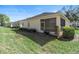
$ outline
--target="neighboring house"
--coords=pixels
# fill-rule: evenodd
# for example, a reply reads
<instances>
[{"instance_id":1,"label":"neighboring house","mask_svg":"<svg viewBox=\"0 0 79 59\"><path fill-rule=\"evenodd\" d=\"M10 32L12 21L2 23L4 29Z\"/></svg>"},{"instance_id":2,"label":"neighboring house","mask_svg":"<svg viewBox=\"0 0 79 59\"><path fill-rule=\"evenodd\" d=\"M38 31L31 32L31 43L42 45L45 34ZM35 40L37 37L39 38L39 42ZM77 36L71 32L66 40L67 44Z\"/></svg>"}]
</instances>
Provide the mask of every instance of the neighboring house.
<instances>
[{"instance_id":1,"label":"neighboring house","mask_svg":"<svg viewBox=\"0 0 79 59\"><path fill-rule=\"evenodd\" d=\"M72 23L71 21L71 26L78 27L79 27L79 21L73 21Z\"/></svg>"},{"instance_id":2,"label":"neighboring house","mask_svg":"<svg viewBox=\"0 0 79 59\"><path fill-rule=\"evenodd\" d=\"M16 24L10 26L17 26L16 23L19 23L19 27L24 28L30 29L34 29L39 32L45 32L45 31L50 33L51 34L57 35L56 34L56 26L57 26L61 29L60 33L61 31L62 33L62 27L66 26L70 26L70 22L67 17L64 16L64 14L58 12L54 13L44 13L31 17L24 20L22 20L14 23Z\"/></svg>"},{"instance_id":3,"label":"neighboring house","mask_svg":"<svg viewBox=\"0 0 79 59\"><path fill-rule=\"evenodd\" d=\"M10 27L18 27L19 25L19 21L15 21L17 22L12 22L10 23Z\"/></svg>"}]
</instances>

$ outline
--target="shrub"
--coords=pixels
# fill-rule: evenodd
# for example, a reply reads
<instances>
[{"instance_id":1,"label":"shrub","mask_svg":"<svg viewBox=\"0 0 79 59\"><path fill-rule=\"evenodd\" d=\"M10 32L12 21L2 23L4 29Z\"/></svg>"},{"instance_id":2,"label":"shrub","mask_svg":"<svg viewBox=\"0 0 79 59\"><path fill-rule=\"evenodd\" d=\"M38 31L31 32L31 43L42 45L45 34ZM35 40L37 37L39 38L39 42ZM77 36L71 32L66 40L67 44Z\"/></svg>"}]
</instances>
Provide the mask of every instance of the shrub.
<instances>
[{"instance_id":1,"label":"shrub","mask_svg":"<svg viewBox=\"0 0 79 59\"><path fill-rule=\"evenodd\" d=\"M65 26L63 29L63 37L66 38L73 39L74 37L75 31L76 30L72 27Z\"/></svg>"}]
</instances>

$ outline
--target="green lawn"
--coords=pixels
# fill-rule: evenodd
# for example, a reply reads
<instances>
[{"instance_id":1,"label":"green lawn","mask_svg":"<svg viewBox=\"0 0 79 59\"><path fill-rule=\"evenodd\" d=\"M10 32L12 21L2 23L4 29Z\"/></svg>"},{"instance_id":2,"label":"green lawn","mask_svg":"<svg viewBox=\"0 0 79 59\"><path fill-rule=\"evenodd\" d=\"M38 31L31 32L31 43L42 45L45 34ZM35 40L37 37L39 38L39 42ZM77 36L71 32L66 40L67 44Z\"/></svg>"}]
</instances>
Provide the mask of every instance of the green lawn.
<instances>
[{"instance_id":1,"label":"green lawn","mask_svg":"<svg viewBox=\"0 0 79 59\"><path fill-rule=\"evenodd\" d=\"M79 34L79 29L74 31L77 33L75 34Z\"/></svg>"},{"instance_id":2,"label":"green lawn","mask_svg":"<svg viewBox=\"0 0 79 59\"><path fill-rule=\"evenodd\" d=\"M38 42L37 44L34 40L31 39L34 39L34 35L33 37L31 36L27 36L29 35L25 36L23 35L15 32L14 30L13 32L11 28L8 28L0 27L0 53L5 53L3 54L8 53L79 53L79 42L67 41L62 41L55 39L56 38L50 39L52 40L48 42L42 45L41 46ZM41 37L40 40L38 40L39 38L36 39L39 41L42 41L39 43L43 43L41 42L43 41L44 43L45 39L43 40L44 39L41 40Z\"/></svg>"}]
</instances>

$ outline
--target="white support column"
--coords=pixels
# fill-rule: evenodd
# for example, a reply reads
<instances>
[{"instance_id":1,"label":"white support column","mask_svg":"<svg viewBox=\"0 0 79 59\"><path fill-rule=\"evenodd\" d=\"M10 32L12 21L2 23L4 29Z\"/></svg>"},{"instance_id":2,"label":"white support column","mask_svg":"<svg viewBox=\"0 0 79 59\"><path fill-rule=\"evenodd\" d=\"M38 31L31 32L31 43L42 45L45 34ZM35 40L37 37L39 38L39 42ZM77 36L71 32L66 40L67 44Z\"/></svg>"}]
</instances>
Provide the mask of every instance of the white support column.
<instances>
[{"instance_id":1,"label":"white support column","mask_svg":"<svg viewBox=\"0 0 79 59\"><path fill-rule=\"evenodd\" d=\"M61 28L60 20L60 16L57 16L56 21L56 26L60 26L58 27Z\"/></svg>"}]
</instances>

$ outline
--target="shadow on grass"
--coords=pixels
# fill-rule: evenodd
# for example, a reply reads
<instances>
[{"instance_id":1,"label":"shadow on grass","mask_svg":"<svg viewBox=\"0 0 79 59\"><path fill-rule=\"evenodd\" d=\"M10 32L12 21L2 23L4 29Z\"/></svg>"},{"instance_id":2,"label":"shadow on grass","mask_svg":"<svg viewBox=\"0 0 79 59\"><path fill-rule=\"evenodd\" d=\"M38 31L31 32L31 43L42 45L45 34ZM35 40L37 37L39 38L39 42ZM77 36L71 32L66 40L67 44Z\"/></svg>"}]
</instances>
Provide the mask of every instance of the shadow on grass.
<instances>
[{"instance_id":1,"label":"shadow on grass","mask_svg":"<svg viewBox=\"0 0 79 59\"><path fill-rule=\"evenodd\" d=\"M20 29L18 30L14 30L15 32L29 38L30 39L39 44L42 46L51 41L56 39L56 37L51 35L47 35L43 33L33 32L25 30Z\"/></svg>"},{"instance_id":2,"label":"shadow on grass","mask_svg":"<svg viewBox=\"0 0 79 59\"><path fill-rule=\"evenodd\" d=\"M72 41L74 39L74 35L73 37L62 37L64 36L61 37L57 40L64 41Z\"/></svg>"},{"instance_id":3,"label":"shadow on grass","mask_svg":"<svg viewBox=\"0 0 79 59\"><path fill-rule=\"evenodd\" d=\"M64 41L72 41L74 39L69 38L71 39L67 38L60 38L57 40Z\"/></svg>"}]
</instances>

